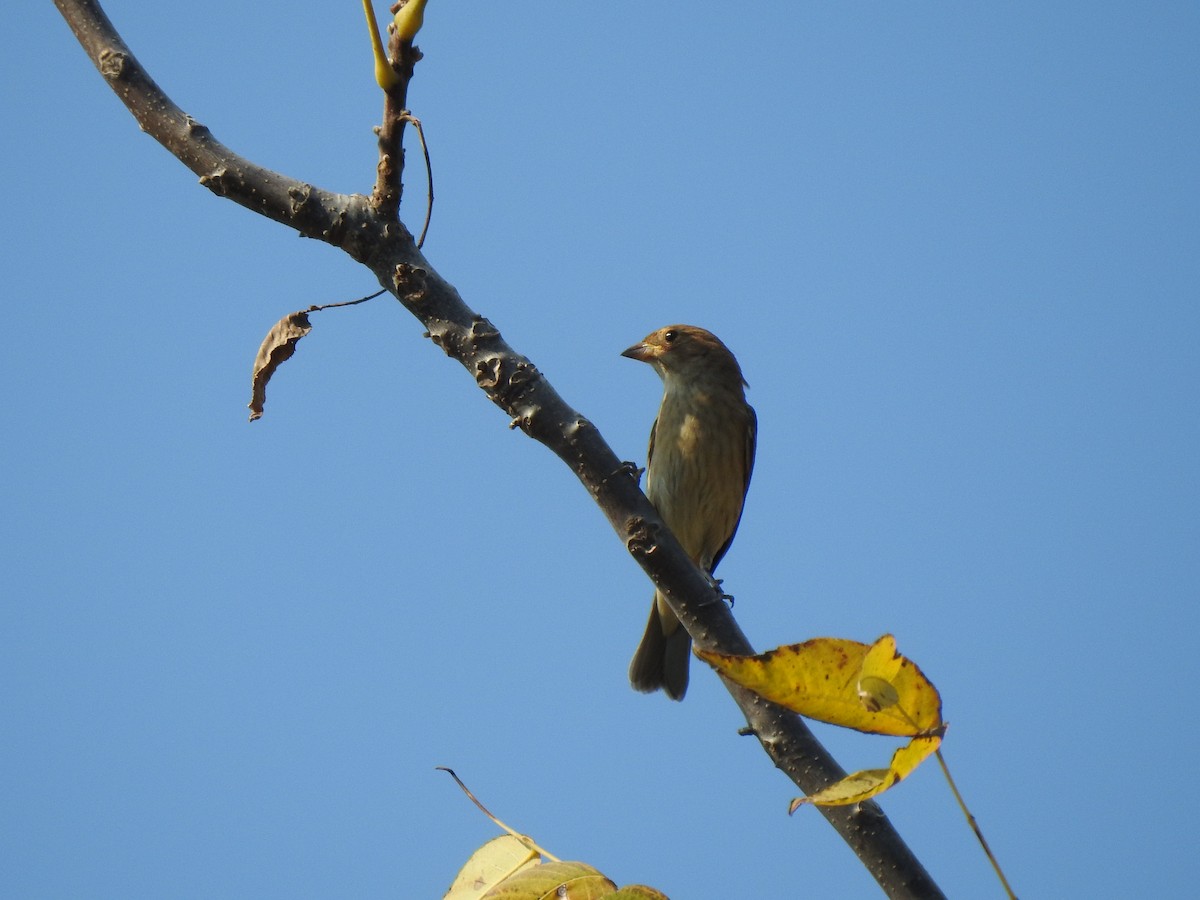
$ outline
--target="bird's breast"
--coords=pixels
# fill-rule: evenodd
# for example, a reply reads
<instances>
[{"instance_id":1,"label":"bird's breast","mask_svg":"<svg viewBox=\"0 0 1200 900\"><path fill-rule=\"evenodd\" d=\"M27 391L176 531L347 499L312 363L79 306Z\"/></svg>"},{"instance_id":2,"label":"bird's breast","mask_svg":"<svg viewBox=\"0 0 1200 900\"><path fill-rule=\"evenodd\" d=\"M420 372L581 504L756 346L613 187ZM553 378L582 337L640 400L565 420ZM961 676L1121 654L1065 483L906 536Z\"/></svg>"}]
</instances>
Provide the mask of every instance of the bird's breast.
<instances>
[{"instance_id":1,"label":"bird's breast","mask_svg":"<svg viewBox=\"0 0 1200 900\"><path fill-rule=\"evenodd\" d=\"M745 425L726 410L722 411L693 397L683 404L664 401L655 429L653 455L647 469L647 495L690 556L699 563L707 565L733 532L741 512L745 486Z\"/></svg>"}]
</instances>

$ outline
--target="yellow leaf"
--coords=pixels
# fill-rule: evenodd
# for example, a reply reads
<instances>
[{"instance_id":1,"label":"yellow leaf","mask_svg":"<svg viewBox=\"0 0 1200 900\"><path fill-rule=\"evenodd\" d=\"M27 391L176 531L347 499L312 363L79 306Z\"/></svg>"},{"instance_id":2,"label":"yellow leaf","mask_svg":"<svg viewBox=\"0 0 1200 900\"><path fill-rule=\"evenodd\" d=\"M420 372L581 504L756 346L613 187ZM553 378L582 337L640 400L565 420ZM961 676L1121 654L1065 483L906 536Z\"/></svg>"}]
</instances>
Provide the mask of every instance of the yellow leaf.
<instances>
[{"instance_id":1,"label":"yellow leaf","mask_svg":"<svg viewBox=\"0 0 1200 900\"><path fill-rule=\"evenodd\" d=\"M510 835L503 835L488 842L477 850L460 870L443 900L478 900L492 888L519 872L539 864L541 858L517 838Z\"/></svg>"},{"instance_id":2,"label":"yellow leaf","mask_svg":"<svg viewBox=\"0 0 1200 900\"><path fill-rule=\"evenodd\" d=\"M696 654L713 666L724 676L771 701L813 719L869 733L907 737L936 732L942 728L940 698L935 688L912 661L897 654L893 638L886 636L872 646L839 638L820 638L744 658L698 650Z\"/></svg>"},{"instance_id":3,"label":"yellow leaf","mask_svg":"<svg viewBox=\"0 0 1200 900\"><path fill-rule=\"evenodd\" d=\"M884 635L871 646L864 659L860 672L857 690L860 700L867 709L874 712L897 705L899 701L899 695L893 683L898 676L903 660L897 652L894 638L890 635Z\"/></svg>"},{"instance_id":4,"label":"yellow leaf","mask_svg":"<svg viewBox=\"0 0 1200 900\"><path fill-rule=\"evenodd\" d=\"M891 683L876 676L864 675L859 678L857 692L858 696L864 707L871 712L876 712L893 707L899 702L899 694Z\"/></svg>"},{"instance_id":5,"label":"yellow leaf","mask_svg":"<svg viewBox=\"0 0 1200 900\"><path fill-rule=\"evenodd\" d=\"M804 803L827 806L848 805L865 801L887 790L911 773L919 764L939 747L942 738L937 735L916 737L907 745L894 752L889 768L868 770L857 772L814 794L793 801L788 812L792 812Z\"/></svg>"},{"instance_id":6,"label":"yellow leaf","mask_svg":"<svg viewBox=\"0 0 1200 900\"><path fill-rule=\"evenodd\" d=\"M482 900L540 900L544 898L565 898L569 900L593 900L611 895L616 889L616 885L605 877L597 870L582 862L548 862L535 868L530 868L508 878L483 895Z\"/></svg>"}]
</instances>

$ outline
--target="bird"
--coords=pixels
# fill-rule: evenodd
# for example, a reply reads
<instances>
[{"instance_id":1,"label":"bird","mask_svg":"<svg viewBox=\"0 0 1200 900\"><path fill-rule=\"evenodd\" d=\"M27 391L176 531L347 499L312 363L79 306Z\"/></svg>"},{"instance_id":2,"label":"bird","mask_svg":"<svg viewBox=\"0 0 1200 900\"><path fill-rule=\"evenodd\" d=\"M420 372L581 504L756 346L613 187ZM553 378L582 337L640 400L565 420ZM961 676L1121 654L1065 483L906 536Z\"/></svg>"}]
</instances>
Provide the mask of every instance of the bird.
<instances>
[{"instance_id":1,"label":"bird","mask_svg":"<svg viewBox=\"0 0 1200 900\"><path fill-rule=\"evenodd\" d=\"M746 382L735 355L712 333L696 326L672 325L657 329L620 355L649 364L662 379L664 391L661 405L651 430L646 469L646 495L686 553L710 577L730 546L739 525L756 455L757 416L745 398ZM629 678L633 689L648 693L662 689L671 700L683 700L688 686L691 639L663 597L656 591L643 637L630 663Z\"/></svg>"}]
</instances>

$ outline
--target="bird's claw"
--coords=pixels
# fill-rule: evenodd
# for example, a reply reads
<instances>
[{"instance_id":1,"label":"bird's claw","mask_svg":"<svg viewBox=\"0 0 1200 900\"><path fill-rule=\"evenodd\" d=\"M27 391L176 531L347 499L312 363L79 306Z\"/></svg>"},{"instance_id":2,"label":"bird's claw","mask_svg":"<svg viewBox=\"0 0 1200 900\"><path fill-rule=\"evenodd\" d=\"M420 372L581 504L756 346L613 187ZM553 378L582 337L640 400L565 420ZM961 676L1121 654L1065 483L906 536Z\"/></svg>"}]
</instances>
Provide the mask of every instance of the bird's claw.
<instances>
[{"instance_id":1,"label":"bird's claw","mask_svg":"<svg viewBox=\"0 0 1200 900\"><path fill-rule=\"evenodd\" d=\"M720 599L728 602L732 610L735 602L734 596L722 590L723 580L709 575L708 577L710 584L714 591L718 593Z\"/></svg>"},{"instance_id":2,"label":"bird's claw","mask_svg":"<svg viewBox=\"0 0 1200 900\"><path fill-rule=\"evenodd\" d=\"M640 482L641 476L645 470L634 463L630 461L623 461L617 469L605 477L603 480L605 482L614 477L622 475L627 475L633 478L635 483Z\"/></svg>"}]
</instances>

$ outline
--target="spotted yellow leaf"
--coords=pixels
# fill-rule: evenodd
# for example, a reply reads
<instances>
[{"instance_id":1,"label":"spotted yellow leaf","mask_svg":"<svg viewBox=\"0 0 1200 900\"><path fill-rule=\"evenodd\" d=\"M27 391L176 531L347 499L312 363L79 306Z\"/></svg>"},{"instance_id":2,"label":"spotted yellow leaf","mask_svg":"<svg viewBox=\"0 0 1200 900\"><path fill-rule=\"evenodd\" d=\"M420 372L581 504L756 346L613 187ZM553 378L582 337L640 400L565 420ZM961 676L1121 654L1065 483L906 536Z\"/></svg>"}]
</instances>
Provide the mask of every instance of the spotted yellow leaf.
<instances>
[{"instance_id":1,"label":"spotted yellow leaf","mask_svg":"<svg viewBox=\"0 0 1200 900\"><path fill-rule=\"evenodd\" d=\"M563 898L567 900L593 900L611 895L616 891L616 885L592 867L580 862L559 861L546 863L537 867L526 869L510 877L484 894L481 900L541 900L545 898Z\"/></svg>"},{"instance_id":2,"label":"spotted yellow leaf","mask_svg":"<svg viewBox=\"0 0 1200 900\"><path fill-rule=\"evenodd\" d=\"M852 774L819 792L793 801L789 810L790 813L804 803L826 806L848 805L865 801L885 791L914 771L919 764L939 747L941 740L939 734L915 738L907 745L897 750L893 755L889 768L860 771Z\"/></svg>"},{"instance_id":3,"label":"spotted yellow leaf","mask_svg":"<svg viewBox=\"0 0 1200 900\"><path fill-rule=\"evenodd\" d=\"M902 736L936 733L942 727L940 695L914 663L896 652L894 639L887 634L873 645L837 638L820 638L747 657L725 655L697 650L697 654L726 677L769 700L807 717L868 733Z\"/></svg>"}]
</instances>

